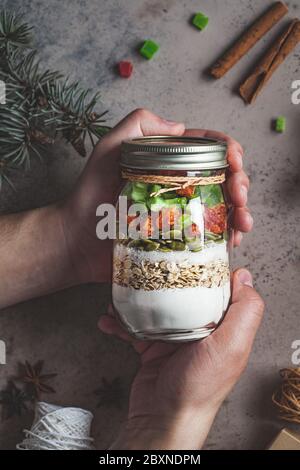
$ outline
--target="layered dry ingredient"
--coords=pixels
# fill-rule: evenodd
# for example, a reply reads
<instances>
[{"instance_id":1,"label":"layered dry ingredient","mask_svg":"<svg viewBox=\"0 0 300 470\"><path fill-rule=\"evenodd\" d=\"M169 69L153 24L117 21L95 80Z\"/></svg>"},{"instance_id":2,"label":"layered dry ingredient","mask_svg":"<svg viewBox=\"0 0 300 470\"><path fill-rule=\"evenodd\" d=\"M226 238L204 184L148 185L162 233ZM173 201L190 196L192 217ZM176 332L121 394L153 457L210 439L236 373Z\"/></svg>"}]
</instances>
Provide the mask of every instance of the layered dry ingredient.
<instances>
[{"instance_id":1,"label":"layered dry ingredient","mask_svg":"<svg viewBox=\"0 0 300 470\"><path fill-rule=\"evenodd\" d=\"M123 192L128 198L128 207L134 203L142 203L148 208L149 214L139 226L140 239L121 238L115 242L113 280L113 303L127 329L137 336L156 339L162 336L171 340L182 339L186 330L188 339L193 339L206 336L214 329L227 309L230 297L230 276L227 243L228 238L227 223L227 210L220 185L190 186L175 190L157 184L135 183L131 182L126 185ZM130 215L127 219L128 229L136 217ZM151 211L157 214L151 218Z\"/></svg>"},{"instance_id":2,"label":"layered dry ingredient","mask_svg":"<svg viewBox=\"0 0 300 470\"><path fill-rule=\"evenodd\" d=\"M144 259L140 262L132 261L132 256L129 250L123 259L119 257L115 259L114 266L114 274L113 281L117 284L126 287L131 287L135 289L142 289L148 291L163 289L181 288L190 287L221 287L229 281L229 270L228 261L217 260L206 264L190 264L186 261L176 263L170 259L155 262L150 259Z\"/></svg>"}]
</instances>

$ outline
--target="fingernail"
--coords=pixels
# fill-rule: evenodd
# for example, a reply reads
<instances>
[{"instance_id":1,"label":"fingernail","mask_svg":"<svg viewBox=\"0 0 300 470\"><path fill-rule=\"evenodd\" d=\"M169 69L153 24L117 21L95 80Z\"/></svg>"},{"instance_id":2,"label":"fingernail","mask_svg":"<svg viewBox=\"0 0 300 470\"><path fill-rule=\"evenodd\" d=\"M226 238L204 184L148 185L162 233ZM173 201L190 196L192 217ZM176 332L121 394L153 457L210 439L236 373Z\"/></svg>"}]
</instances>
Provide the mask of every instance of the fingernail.
<instances>
[{"instance_id":1,"label":"fingernail","mask_svg":"<svg viewBox=\"0 0 300 470\"><path fill-rule=\"evenodd\" d=\"M247 215L247 219L248 223L252 226L254 221L253 222L253 218L250 214L249 212Z\"/></svg>"},{"instance_id":2,"label":"fingernail","mask_svg":"<svg viewBox=\"0 0 300 470\"><path fill-rule=\"evenodd\" d=\"M239 246L243 238L243 234L239 231L236 231L235 236L235 241L237 245L238 246Z\"/></svg>"},{"instance_id":3,"label":"fingernail","mask_svg":"<svg viewBox=\"0 0 300 470\"><path fill-rule=\"evenodd\" d=\"M240 153L238 152L231 156L230 158L229 156L229 162L231 167L233 168L235 172L240 171L242 170L243 164L242 157Z\"/></svg>"},{"instance_id":4,"label":"fingernail","mask_svg":"<svg viewBox=\"0 0 300 470\"><path fill-rule=\"evenodd\" d=\"M247 201L248 194L248 190L247 187L243 185L242 187L241 185L240 192L240 193L245 201Z\"/></svg>"},{"instance_id":5,"label":"fingernail","mask_svg":"<svg viewBox=\"0 0 300 470\"><path fill-rule=\"evenodd\" d=\"M251 274L250 275L249 271L242 269L244 270L240 270L238 274L239 281L244 285L246 285L250 287L253 287L253 282Z\"/></svg>"},{"instance_id":6,"label":"fingernail","mask_svg":"<svg viewBox=\"0 0 300 470\"><path fill-rule=\"evenodd\" d=\"M101 332L109 335L111 332L110 328L106 325L105 320L105 315L103 315L98 322L98 327Z\"/></svg>"},{"instance_id":7,"label":"fingernail","mask_svg":"<svg viewBox=\"0 0 300 470\"><path fill-rule=\"evenodd\" d=\"M181 124L182 124L182 123L174 121L163 119L161 120L168 126L177 126Z\"/></svg>"}]
</instances>

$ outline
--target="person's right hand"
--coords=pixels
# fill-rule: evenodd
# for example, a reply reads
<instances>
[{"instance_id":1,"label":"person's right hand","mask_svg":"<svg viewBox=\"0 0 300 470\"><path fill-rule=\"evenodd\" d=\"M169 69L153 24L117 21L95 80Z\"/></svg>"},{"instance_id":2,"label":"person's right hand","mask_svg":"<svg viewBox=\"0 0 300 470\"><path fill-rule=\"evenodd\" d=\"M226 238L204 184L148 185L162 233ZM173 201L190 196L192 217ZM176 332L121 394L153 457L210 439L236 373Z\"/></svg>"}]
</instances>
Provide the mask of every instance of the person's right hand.
<instances>
[{"instance_id":1,"label":"person's right hand","mask_svg":"<svg viewBox=\"0 0 300 470\"><path fill-rule=\"evenodd\" d=\"M99 325L102 332L115 335L120 338L131 343L141 357L141 366L134 380L131 391L128 419L125 428L112 448L117 449L198 449L202 447L216 414L223 401L239 378L247 363L255 336L263 316L264 304L260 296L252 287L252 278L250 273L243 268L234 273L232 303L222 323L213 334L203 340L178 345L168 343L139 341L129 336L113 316L107 315L101 317Z\"/></svg>"}]
</instances>

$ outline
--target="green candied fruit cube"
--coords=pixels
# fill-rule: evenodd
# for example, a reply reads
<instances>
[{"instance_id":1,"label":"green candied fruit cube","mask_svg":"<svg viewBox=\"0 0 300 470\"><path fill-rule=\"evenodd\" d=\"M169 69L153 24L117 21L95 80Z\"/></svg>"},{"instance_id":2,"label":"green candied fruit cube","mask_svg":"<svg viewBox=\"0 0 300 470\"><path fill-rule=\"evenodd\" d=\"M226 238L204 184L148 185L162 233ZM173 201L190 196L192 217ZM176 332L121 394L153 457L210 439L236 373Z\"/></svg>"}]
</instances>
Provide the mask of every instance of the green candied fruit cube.
<instances>
[{"instance_id":1,"label":"green candied fruit cube","mask_svg":"<svg viewBox=\"0 0 300 470\"><path fill-rule=\"evenodd\" d=\"M136 202L145 202L147 198L147 184L143 183L136 182L131 184L131 192L130 196L133 201Z\"/></svg>"},{"instance_id":2,"label":"green candied fruit cube","mask_svg":"<svg viewBox=\"0 0 300 470\"><path fill-rule=\"evenodd\" d=\"M193 25L197 27L200 30L204 30L207 26L209 22L209 18L207 16L200 12L199 12L195 14L192 20Z\"/></svg>"},{"instance_id":3,"label":"green candied fruit cube","mask_svg":"<svg viewBox=\"0 0 300 470\"><path fill-rule=\"evenodd\" d=\"M283 116L279 116L276 120L275 124L275 128L276 132L281 133L285 132L286 128L286 118Z\"/></svg>"},{"instance_id":4,"label":"green candied fruit cube","mask_svg":"<svg viewBox=\"0 0 300 470\"><path fill-rule=\"evenodd\" d=\"M140 54L145 58L149 60L152 59L152 58L159 49L160 47L158 44L151 40L146 40L140 50Z\"/></svg>"},{"instance_id":5,"label":"green candied fruit cube","mask_svg":"<svg viewBox=\"0 0 300 470\"><path fill-rule=\"evenodd\" d=\"M150 184L149 192L150 194L155 193L161 190L162 188L162 186L158 184L152 184L151 186Z\"/></svg>"},{"instance_id":6,"label":"green candied fruit cube","mask_svg":"<svg viewBox=\"0 0 300 470\"><path fill-rule=\"evenodd\" d=\"M160 211L165 205L165 201L162 197L158 196L153 196L155 197L150 197L148 200L148 206L150 210L155 211Z\"/></svg>"}]
</instances>

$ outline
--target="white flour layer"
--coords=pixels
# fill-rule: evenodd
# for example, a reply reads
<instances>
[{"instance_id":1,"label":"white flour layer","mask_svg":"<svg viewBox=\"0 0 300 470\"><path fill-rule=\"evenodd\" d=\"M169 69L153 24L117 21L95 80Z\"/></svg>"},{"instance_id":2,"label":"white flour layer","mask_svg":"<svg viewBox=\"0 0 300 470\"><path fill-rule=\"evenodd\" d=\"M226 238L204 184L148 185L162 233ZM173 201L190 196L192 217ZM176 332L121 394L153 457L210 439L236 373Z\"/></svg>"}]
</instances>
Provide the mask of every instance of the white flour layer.
<instances>
[{"instance_id":1,"label":"white flour layer","mask_svg":"<svg viewBox=\"0 0 300 470\"><path fill-rule=\"evenodd\" d=\"M199 287L175 289L167 289L152 291L136 290L130 287L123 287L113 283L113 300L114 306L119 313L123 321L129 328L133 332L162 329L183 329L187 330L201 328L213 322L217 324L221 319L228 306L230 298L230 281L223 286L210 288L204 287Z\"/></svg>"},{"instance_id":2,"label":"white flour layer","mask_svg":"<svg viewBox=\"0 0 300 470\"><path fill-rule=\"evenodd\" d=\"M228 255L227 242L215 243L199 252L183 251L164 252L156 251L148 252L131 248L117 243L114 248L114 258L117 258L121 260L128 257L137 263L146 260L153 263L163 261L179 263L196 264L206 264L213 261L218 260L228 261Z\"/></svg>"}]
</instances>

